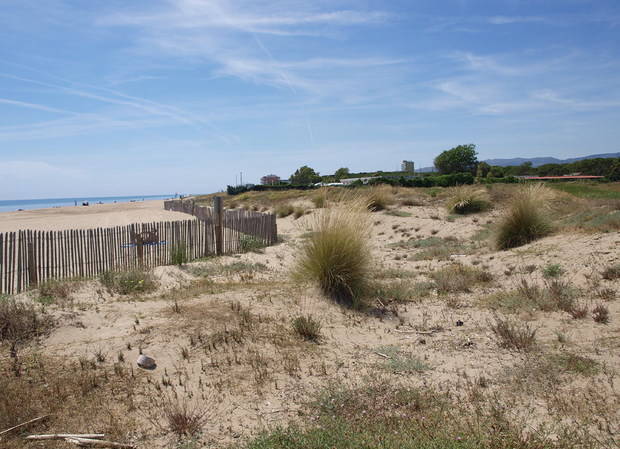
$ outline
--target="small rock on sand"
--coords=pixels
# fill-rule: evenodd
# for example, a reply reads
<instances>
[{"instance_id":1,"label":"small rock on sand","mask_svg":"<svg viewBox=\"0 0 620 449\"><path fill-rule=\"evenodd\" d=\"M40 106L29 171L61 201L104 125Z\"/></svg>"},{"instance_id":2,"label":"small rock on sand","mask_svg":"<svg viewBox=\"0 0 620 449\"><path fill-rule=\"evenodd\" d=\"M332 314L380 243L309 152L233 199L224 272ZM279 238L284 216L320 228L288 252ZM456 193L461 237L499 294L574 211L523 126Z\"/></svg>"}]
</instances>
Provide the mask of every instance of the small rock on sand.
<instances>
[{"instance_id":1,"label":"small rock on sand","mask_svg":"<svg viewBox=\"0 0 620 449\"><path fill-rule=\"evenodd\" d=\"M156 368L156 364L154 359L148 356L142 354L138 357L137 362L136 362L138 366L144 369L152 370Z\"/></svg>"}]
</instances>

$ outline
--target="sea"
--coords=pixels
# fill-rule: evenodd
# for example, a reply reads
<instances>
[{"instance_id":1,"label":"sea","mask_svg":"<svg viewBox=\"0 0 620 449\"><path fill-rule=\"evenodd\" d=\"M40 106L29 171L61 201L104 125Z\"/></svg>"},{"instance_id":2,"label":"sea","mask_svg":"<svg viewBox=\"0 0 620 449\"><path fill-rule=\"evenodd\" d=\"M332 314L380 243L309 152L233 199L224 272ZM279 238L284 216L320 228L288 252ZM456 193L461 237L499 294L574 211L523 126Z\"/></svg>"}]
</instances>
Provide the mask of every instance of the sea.
<instances>
[{"instance_id":1,"label":"sea","mask_svg":"<svg viewBox=\"0 0 620 449\"><path fill-rule=\"evenodd\" d=\"M124 196L91 197L58 198L36 199L10 200L0 200L0 212L5 212L21 210L28 210L63 207L75 207L76 204L81 207L84 202L88 202L90 206L100 203L108 204L113 203L132 202L152 200L158 200L174 198L176 194L168 194L166 195L146 195Z\"/></svg>"}]
</instances>

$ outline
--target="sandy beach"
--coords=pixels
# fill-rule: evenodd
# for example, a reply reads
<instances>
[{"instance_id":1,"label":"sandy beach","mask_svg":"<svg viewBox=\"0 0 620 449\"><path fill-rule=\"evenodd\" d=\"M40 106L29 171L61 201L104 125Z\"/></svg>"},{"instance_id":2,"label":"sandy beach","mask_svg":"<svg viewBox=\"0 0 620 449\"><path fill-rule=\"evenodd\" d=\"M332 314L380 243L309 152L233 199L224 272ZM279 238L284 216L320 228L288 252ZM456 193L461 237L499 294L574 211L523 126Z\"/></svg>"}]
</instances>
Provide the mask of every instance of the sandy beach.
<instances>
[{"instance_id":1,"label":"sandy beach","mask_svg":"<svg viewBox=\"0 0 620 449\"><path fill-rule=\"evenodd\" d=\"M33 230L45 230L84 229L125 225L133 223L143 223L157 221L168 221L181 220L191 218L186 214L163 210L163 200L152 200L150 201L120 203L83 206L54 208L0 213L0 232L11 232L28 229Z\"/></svg>"}]
</instances>

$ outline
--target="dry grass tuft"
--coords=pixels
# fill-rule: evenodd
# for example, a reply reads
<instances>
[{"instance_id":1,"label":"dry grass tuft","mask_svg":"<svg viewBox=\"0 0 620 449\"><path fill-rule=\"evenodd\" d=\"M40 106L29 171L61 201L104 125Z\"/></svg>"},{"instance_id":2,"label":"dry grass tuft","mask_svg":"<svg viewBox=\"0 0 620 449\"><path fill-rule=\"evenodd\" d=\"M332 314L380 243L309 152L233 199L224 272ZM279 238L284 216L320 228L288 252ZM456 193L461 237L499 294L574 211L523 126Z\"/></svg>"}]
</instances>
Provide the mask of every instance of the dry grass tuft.
<instances>
[{"instance_id":1,"label":"dry grass tuft","mask_svg":"<svg viewBox=\"0 0 620 449\"><path fill-rule=\"evenodd\" d=\"M316 342L320 340L321 334L321 323L310 315L302 315L295 318L292 323L292 326L295 333L305 340L310 341Z\"/></svg>"},{"instance_id":2,"label":"dry grass tuft","mask_svg":"<svg viewBox=\"0 0 620 449\"><path fill-rule=\"evenodd\" d=\"M552 230L550 222L547 215L546 205L551 196L550 189L541 184L532 184L520 188L513 197L510 202L506 211L500 221L496 238L496 243L499 249L507 249L520 246L545 236L549 234Z\"/></svg>"},{"instance_id":3,"label":"dry grass tuft","mask_svg":"<svg viewBox=\"0 0 620 449\"><path fill-rule=\"evenodd\" d=\"M471 186L464 185L450 189L446 203L446 207L449 212L459 214L468 214L480 212L487 210L490 206L489 196L486 190Z\"/></svg>"},{"instance_id":4,"label":"dry grass tuft","mask_svg":"<svg viewBox=\"0 0 620 449\"><path fill-rule=\"evenodd\" d=\"M378 186L374 186L369 189L367 196L367 209L373 212L380 211L386 209L390 205L394 203L394 196L391 187L387 186L380 185Z\"/></svg>"},{"instance_id":5,"label":"dry grass tuft","mask_svg":"<svg viewBox=\"0 0 620 449\"><path fill-rule=\"evenodd\" d=\"M10 298L0 298L0 343L5 341L15 345L43 335L53 327L53 322L52 318L44 313L38 313L33 305Z\"/></svg>"},{"instance_id":6,"label":"dry grass tuft","mask_svg":"<svg viewBox=\"0 0 620 449\"><path fill-rule=\"evenodd\" d=\"M206 411L195 406L190 406L187 401L182 401L178 400L174 401L170 400L165 405L163 411L167 429L179 438L196 436L200 434L203 428L206 423L207 417Z\"/></svg>"},{"instance_id":7,"label":"dry grass tuft","mask_svg":"<svg viewBox=\"0 0 620 449\"><path fill-rule=\"evenodd\" d=\"M52 302L58 299L65 300L70 299L72 294L79 288L79 281L75 280L49 280L42 283L38 286L39 297L43 300Z\"/></svg>"},{"instance_id":8,"label":"dry grass tuft","mask_svg":"<svg viewBox=\"0 0 620 449\"><path fill-rule=\"evenodd\" d=\"M509 349L526 352L532 350L536 344L536 329L532 329L528 323L518 323L515 321L496 317L495 322L490 324L491 329L498 339L500 346Z\"/></svg>"},{"instance_id":9,"label":"dry grass tuft","mask_svg":"<svg viewBox=\"0 0 620 449\"><path fill-rule=\"evenodd\" d=\"M601 274L602 278L608 280L615 280L620 279L620 264L615 264L605 268Z\"/></svg>"},{"instance_id":10,"label":"dry grass tuft","mask_svg":"<svg viewBox=\"0 0 620 449\"><path fill-rule=\"evenodd\" d=\"M482 284L488 284L493 280L492 275L488 272L475 267L471 267L456 263L432 273L430 277L434 280L436 289L439 294L462 292L470 292L472 287Z\"/></svg>"},{"instance_id":11,"label":"dry grass tuft","mask_svg":"<svg viewBox=\"0 0 620 449\"><path fill-rule=\"evenodd\" d=\"M592 309L592 316L595 322L603 324L608 324L610 321L609 310L607 306L603 304L599 304Z\"/></svg>"},{"instance_id":12,"label":"dry grass tuft","mask_svg":"<svg viewBox=\"0 0 620 449\"><path fill-rule=\"evenodd\" d=\"M278 218L284 218L294 213L295 209L291 204L282 204L275 207L275 214L276 214Z\"/></svg>"},{"instance_id":13,"label":"dry grass tuft","mask_svg":"<svg viewBox=\"0 0 620 449\"><path fill-rule=\"evenodd\" d=\"M323 293L338 302L350 305L360 305L367 292L371 258L370 243L371 222L367 209L367 204L363 198L357 198L339 207L323 209L308 219L312 234L302 242L293 273L294 279L298 281L311 280L317 282Z\"/></svg>"}]
</instances>

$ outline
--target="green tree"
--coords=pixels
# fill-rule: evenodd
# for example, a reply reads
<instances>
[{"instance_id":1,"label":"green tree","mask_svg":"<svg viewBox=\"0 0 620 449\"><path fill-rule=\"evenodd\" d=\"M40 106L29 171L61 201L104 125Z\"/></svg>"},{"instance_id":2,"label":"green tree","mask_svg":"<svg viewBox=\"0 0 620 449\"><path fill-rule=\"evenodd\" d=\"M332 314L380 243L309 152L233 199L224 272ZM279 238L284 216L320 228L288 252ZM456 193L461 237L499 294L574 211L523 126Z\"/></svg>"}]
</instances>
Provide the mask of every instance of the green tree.
<instances>
[{"instance_id":1,"label":"green tree","mask_svg":"<svg viewBox=\"0 0 620 449\"><path fill-rule=\"evenodd\" d=\"M487 177L487 176L491 169L491 167L488 163L484 162L479 162L477 166L476 175L476 177L483 178Z\"/></svg>"},{"instance_id":2,"label":"green tree","mask_svg":"<svg viewBox=\"0 0 620 449\"><path fill-rule=\"evenodd\" d=\"M487 177L492 178L503 178L505 173L503 167L499 166L491 166L491 167L487 175Z\"/></svg>"},{"instance_id":3,"label":"green tree","mask_svg":"<svg viewBox=\"0 0 620 449\"><path fill-rule=\"evenodd\" d=\"M620 181L620 159L618 159L612 166L608 174L607 173L607 178L612 181Z\"/></svg>"},{"instance_id":4,"label":"green tree","mask_svg":"<svg viewBox=\"0 0 620 449\"><path fill-rule=\"evenodd\" d=\"M291 184L296 185L305 185L313 183L319 182L321 179L318 173L313 169L307 166L301 166L290 178Z\"/></svg>"},{"instance_id":5,"label":"green tree","mask_svg":"<svg viewBox=\"0 0 620 449\"><path fill-rule=\"evenodd\" d=\"M341 178L345 178L350 173L349 168L344 167L337 169L334 175L334 176L336 180L340 180Z\"/></svg>"},{"instance_id":6,"label":"green tree","mask_svg":"<svg viewBox=\"0 0 620 449\"><path fill-rule=\"evenodd\" d=\"M434 164L438 171L442 174L460 173L467 172L475 174L478 161L477 160L477 155L474 144L469 144L465 145L461 145L445 151L435 158Z\"/></svg>"}]
</instances>

